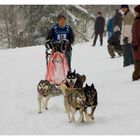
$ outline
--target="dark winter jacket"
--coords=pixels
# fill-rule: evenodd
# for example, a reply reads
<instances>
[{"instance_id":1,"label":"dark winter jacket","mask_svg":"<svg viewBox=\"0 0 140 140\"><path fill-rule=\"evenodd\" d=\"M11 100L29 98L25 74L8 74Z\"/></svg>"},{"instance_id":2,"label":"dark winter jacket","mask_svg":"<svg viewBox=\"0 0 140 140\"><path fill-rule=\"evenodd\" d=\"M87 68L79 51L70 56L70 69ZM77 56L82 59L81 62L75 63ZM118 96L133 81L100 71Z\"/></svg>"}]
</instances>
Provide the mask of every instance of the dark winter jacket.
<instances>
[{"instance_id":1,"label":"dark winter jacket","mask_svg":"<svg viewBox=\"0 0 140 140\"><path fill-rule=\"evenodd\" d=\"M119 31L118 31L114 33L113 34L108 41L109 45L115 46L119 46L120 44L120 36L121 32Z\"/></svg>"},{"instance_id":2,"label":"dark winter jacket","mask_svg":"<svg viewBox=\"0 0 140 140\"><path fill-rule=\"evenodd\" d=\"M105 20L102 16L100 16L96 18L95 23L94 30L95 28L95 33L103 33L104 32Z\"/></svg>"},{"instance_id":3,"label":"dark winter jacket","mask_svg":"<svg viewBox=\"0 0 140 140\"><path fill-rule=\"evenodd\" d=\"M116 12L113 19L113 29L116 25L119 26L120 29L122 29L122 24L123 18L120 12Z\"/></svg>"},{"instance_id":4,"label":"dark winter jacket","mask_svg":"<svg viewBox=\"0 0 140 140\"><path fill-rule=\"evenodd\" d=\"M113 18L109 19L109 20L107 24L107 31L113 33Z\"/></svg>"},{"instance_id":5,"label":"dark winter jacket","mask_svg":"<svg viewBox=\"0 0 140 140\"><path fill-rule=\"evenodd\" d=\"M61 41L62 39L66 39L69 40L69 47L67 47L67 51L71 51L72 49L71 45L74 41L74 34L72 28L70 26L66 25L62 28L57 25L59 24L56 24L56 25L52 27L52 28L49 32L46 39L49 40L47 39L51 39L53 43Z\"/></svg>"},{"instance_id":6,"label":"dark winter jacket","mask_svg":"<svg viewBox=\"0 0 140 140\"><path fill-rule=\"evenodd\" d=\"M133 55L133 59L135 60L139 60L140 62L140 16L136 17L132 27L132 41Z\"/></svg>"}]
</instances>

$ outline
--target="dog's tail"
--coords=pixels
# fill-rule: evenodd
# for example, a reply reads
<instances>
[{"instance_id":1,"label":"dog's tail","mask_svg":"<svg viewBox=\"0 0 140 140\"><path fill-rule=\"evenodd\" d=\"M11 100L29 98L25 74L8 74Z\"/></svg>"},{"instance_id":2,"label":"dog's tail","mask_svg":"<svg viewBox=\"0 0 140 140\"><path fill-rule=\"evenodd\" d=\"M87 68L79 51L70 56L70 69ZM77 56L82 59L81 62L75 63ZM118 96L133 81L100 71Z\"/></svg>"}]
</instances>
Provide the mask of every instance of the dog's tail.
<instances>
[{"instance_id":1,"label":"dog's tail","mask_svg":"<svg viewBox=\"0 0 140 140\"><path fill-rule=\"evenodd\" d=\"M84 83L86 80L86 76L84 75L82 75L82 82Z\"/></svg>"}]
</instances>

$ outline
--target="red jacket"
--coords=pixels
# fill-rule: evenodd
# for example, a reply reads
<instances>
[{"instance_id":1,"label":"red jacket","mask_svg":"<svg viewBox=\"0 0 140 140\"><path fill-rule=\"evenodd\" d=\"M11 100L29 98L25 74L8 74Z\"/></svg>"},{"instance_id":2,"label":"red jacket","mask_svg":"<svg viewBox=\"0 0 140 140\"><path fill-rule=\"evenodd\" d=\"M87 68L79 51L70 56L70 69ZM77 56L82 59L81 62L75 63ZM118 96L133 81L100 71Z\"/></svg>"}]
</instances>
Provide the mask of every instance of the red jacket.
<instances>
[{"instance_id":1,"label":"red jacket","mask_svg":"<svg viewBox=\"0 0 140 140\"><path fill-rule=\"evenodd\" d=\"M136 16L134 23L133 22L132 33L132 43L133 55L133 59L136 60L140 60L140 16L138 16L137 18Z\"/></svg>"}]
</instances>

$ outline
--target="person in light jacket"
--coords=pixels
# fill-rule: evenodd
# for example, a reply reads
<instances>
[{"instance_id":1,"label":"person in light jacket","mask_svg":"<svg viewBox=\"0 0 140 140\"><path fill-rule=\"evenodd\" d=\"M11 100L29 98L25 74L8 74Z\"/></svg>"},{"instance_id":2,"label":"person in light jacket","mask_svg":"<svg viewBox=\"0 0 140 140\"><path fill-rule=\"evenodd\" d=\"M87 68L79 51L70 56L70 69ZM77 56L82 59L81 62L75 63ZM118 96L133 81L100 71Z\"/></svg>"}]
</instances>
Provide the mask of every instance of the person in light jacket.
<instances>
[{"instance_id":1,"label":"person in light jacket","mask_svg":"<svg viewBox=\"0 0 140 140\"><path fill-rule=\"evenodd\" d=\"M134 19L134 17L133 13L129 10L129 6L127 5L121 5L121 9L123 13L123 21L122 26L121 39L121 43L123 46L123 58L124 60L123 65L124 67L129 65L133 64L132 49L131 45L132 37L131 32Z\"/></svg>"}]
</instances>

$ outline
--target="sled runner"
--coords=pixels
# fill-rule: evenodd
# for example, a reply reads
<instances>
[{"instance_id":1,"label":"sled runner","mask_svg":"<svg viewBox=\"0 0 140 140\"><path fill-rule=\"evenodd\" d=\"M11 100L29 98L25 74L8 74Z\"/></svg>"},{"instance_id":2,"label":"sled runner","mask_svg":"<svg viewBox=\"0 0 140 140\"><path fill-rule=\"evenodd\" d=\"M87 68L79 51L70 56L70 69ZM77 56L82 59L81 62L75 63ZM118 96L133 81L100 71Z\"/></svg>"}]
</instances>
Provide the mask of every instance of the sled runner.
<instances>
[{"instance_id":1,"label":"sled runner","mask_svg":"<svg viewBox=\"0 0 140 140\"><path fill-rule=\"evenodd\" d=\"M46 64L47 62L46 74L45 79L49 81L51 84L60 85L63 80L65 80L68 70L69 70L67 61L65 55L66 48L68 41L66 40L61 40L61 42L55 42L54 45L51 41L47 41L46 46L47 44L46 51Z\"/></svg>"}]
</instances>

